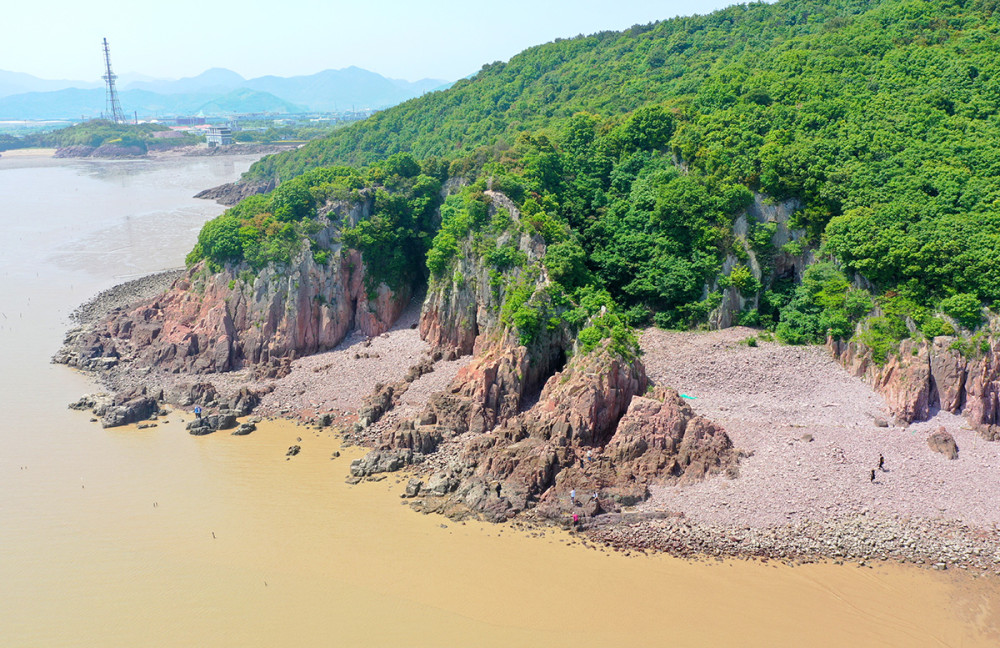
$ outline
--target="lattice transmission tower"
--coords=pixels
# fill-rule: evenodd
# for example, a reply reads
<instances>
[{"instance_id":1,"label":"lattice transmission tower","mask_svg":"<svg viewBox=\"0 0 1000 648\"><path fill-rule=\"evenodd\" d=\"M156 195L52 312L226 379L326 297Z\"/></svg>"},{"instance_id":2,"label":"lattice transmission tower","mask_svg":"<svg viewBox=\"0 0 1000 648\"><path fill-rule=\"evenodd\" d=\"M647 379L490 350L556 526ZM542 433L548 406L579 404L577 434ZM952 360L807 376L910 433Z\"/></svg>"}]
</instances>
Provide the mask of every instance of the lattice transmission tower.
<instances>
[{"instance_id":1,"label":"lattice transmission tower","mask_svg":"<svg viewBox=\"0 0 1000 648\"><path fill-rule=\"evenodd\" d=\"M102 78L106 81L106 113L104 117L118 124L127 123L123 111L118 96L115 84L117 77L112 71L108 41L104 37L103 44L106 71Z\"/></svg>"}]
</instances>

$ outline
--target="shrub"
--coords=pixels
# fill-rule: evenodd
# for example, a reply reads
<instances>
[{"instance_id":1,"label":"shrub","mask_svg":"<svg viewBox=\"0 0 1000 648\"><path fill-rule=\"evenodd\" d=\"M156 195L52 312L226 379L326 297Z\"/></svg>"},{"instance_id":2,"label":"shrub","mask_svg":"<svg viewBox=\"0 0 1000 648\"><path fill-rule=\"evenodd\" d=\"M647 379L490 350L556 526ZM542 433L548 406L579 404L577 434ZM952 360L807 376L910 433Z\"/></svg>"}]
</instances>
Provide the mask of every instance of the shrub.
<instances>
[{"instance_id":1,"label":"shrub","mask_svg":"<svg viewBox=\"0 0 1000 648\"><path fill-rule=\"evenodd\" d=\"M950 324L939 317L928 316L921 325L921 331L929 340L939 336L948 335L952 335L956 332Z\"/></svg>"},{"instance_id":2,"label":"shrub","mask_svg":"<svg viewBox=\"0 0 1000 648\"><path fill-rule=\"evenodd\" d=\"M975 329L979 327L983 320L982 305L979 299L975 295L968 293L960 293L941 301L940 307L943 312L956 320L964 327L970 329Z\"/></svg>"},{"instance_id":3,"label":"shrub","mask_svg":"<svg viewBox=\"0 0 1000 648\"><path fill-rule=\"evenodd\" d=\"M729 276L732 285L738 289L743 296L751 296L760 291L761 287L760 281L756 279L750 269L743 265L733 268Z\"/></svg>"}]
</instances>

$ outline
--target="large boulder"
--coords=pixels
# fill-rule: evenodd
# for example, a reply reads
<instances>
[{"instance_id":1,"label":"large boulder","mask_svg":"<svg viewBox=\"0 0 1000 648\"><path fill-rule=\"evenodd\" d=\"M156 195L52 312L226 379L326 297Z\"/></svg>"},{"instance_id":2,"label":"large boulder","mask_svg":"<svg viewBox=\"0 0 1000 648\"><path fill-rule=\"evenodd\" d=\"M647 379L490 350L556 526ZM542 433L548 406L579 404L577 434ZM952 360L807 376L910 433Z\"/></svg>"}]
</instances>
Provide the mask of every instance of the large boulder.
<instances>
[{"instance_id":1,"label":"large boulder","mask_svg":"<svg viewBox=\"0 0 1000 648\"><path fill-rule=\"evenodd\" d=\"M953 436L942 426L935 432L928 437L928 445L933 451L941 453L950 460L954 460L958 459L958 446Z\"/></svg>"},{"instance_id":2,"label":"large boulder","mask_svg":"<svg viewBox=\"0 0 1000 648\"><path fill-rule=\"evenodd\" d=\"M107 428L121 426L146 420L158 412L159 408L156 399L148 396L137 396L111 406L106 409L101 421L102 428Z\"/></svg>"}]
</instances>

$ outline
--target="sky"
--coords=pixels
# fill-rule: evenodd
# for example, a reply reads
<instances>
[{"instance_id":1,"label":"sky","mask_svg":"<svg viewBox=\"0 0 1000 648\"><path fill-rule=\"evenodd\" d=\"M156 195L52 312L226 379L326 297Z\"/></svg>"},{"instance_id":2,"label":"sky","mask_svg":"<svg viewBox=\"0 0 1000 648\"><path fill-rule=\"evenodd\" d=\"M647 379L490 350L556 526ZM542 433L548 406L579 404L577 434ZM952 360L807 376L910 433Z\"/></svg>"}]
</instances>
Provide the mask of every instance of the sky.
<instances>
[{"instance_id":1,"label":"sky","mask_svg":"<svg viewBox=\"0 0 1000 648\"><path fill-rule=\"evenodd\" d=\"M607 30L618 30L680 15L705 14L735 3L731 0L504 0L495 3L472 0L301 0L222 2L207 0L173 0L157 3L114 0L110 3L54 0L38 5L24 1L6 2L0 10L0 24L5 25L0 43L0 70L28 73L41 78L99 81L103 70L102 38L108 38L114 72L170 79L194 76L212 67L228 68L249 79L263 75L298 76L354 65L392 78L411 80L430 78L452 81L478 71L483 64L507 59L526 48L558 39Z\"/></svg>"}]
</instances>

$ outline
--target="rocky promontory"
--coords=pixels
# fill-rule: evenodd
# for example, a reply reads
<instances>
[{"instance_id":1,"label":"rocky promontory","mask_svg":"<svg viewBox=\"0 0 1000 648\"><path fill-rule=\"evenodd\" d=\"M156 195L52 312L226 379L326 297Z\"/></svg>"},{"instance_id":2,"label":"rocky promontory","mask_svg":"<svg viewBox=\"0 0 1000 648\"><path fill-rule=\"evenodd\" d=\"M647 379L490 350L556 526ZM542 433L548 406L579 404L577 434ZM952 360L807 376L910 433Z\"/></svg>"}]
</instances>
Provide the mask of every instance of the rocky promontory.
<instances>
[{"instance_id":1,"label":"rocky promontory","mask_svg":"<svg viewBox=\"0 0 1000 648\"><path fill-rule=\"evenodd\" d=\"M372 446L369 454L351 465L353 480L380 479L385 472L408 470L407 501L418 510L501 522L515 517L575 528L615 547L662 550L682 555L718 555L794 559L891 559L989 569L1000 545L987 502L994 487L995 444L973 442L947 411L934 415L933 430L890 426L892 405L814 348L788 347L761 340L744 344L754 330L734 328L707 334L648 331L635 348L609 337L586 348L560 320L544 266L545 241L518 226L520 215L503 194L489 192L491 218L506 210L514 226L486 244L518 251L527 263L498 270L484 261L483 240L462 240L451 270L432 279L422 300L365 284L365 258L335 242L335 225L367 217L365 203L329 205L322 221L330 255L320 264L306 246L286 268L226 267L215 273L200 265L173 276L170 290L151 297L138 289L104 297L105 304L128 298L140 300L98 316L99 307L87 311L86 326L72 333L59 360L100 373L116 394L82 404L101 411L110 424L129 423L166 403L210 408L192 434L230 428L249 412L288 416L343 428L350 439ZM502 313L514 286L550 323L527 340ZM970 403L969 377L989 375L990 361L982 357L978 374L965 367L960 397L936 383L939 402ZM931 432L943 426L960 453L951 461L931 447ZM602 330L606 314L593 311L581 326ZM951 375L929 357L926 376ZM922 357L920 348L896 361L899 365ZM923 532L935 534L929 542L917 542ZM880 453L886 459L886 469L876 468Z\"/></svg>"}]
</instances>

